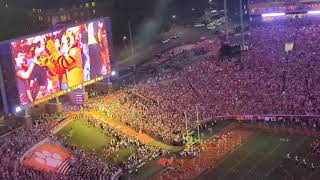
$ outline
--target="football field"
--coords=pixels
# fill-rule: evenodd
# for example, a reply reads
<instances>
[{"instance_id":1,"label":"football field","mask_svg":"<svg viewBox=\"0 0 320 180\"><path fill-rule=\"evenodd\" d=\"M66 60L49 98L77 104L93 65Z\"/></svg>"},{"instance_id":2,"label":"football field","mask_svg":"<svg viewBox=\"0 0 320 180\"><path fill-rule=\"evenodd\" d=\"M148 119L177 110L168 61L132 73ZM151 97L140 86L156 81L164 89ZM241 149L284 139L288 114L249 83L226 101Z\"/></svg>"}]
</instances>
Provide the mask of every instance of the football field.
<instances>
[{"instance_id":1,"label":"football field","mask_svg":"<svg viewBox=\"0 0 320 180\"><path fill-rule=\"evenodd\" d=\"M222 158L218 165L214 169L210 169L202 173L197 179L202 180L210 179L223 180L257 180L259 179L272 180L297 179L298 180L304 179L309 180L313 180L320 179L319 159L310 153L310 145L313 141L313 138L297 136L275 135L267 133L261 133L257 132L252 136L241 146L238 149ZM305 166L302 160L304 157L306 161L306 165ZM314 163L315 169L311 168L311 163ZM298 161L294 160L296 155L298 157ZM290 159L286 158L289 152Z\"/></svg>"},{"instance_id":2,"label":"football field","mask_svg":"<svg viewBox=\"0 0 320 180\"><path fill-rule=\"evenodd\" d=\"M242 142L242 144L231 152L220 158L213 168L204 171L195 179L204 180L208 180L212 179L221 180L255 180L259 179L264 180L303 180L316 180L320 179L320 158L311 152L310 144L314 141L314 138L301 136L291 136L284 134L277 134L262 132L256 130L246 129L244 130L252 132L249 138ZM125 160L136 151L136 147L132 146L120 150L108 156L103 155L104 149L109 147L111 142L115 137L103 132L101 129L94 127L84 120L78 120L71 122L61 129L57 135L60 139L65 138L67 143L77 147L89 153L92 153L101 158L113 163L118 163ZM144 173L133 174L126 177L132 179L148 179L161 171L165 168L155 164L155 161L151 161L139 170ZM224 129L229 123L220 123L209 133L204 133L205 139ZM240 130L244 128L237 127L233 130ZM290 158L286 157L289 153ZM304 165L303 158L306 162ZM296 156L298 160L296 162ZM313 169L311 164L313 164Z\"/></svg>"}]
</instances>

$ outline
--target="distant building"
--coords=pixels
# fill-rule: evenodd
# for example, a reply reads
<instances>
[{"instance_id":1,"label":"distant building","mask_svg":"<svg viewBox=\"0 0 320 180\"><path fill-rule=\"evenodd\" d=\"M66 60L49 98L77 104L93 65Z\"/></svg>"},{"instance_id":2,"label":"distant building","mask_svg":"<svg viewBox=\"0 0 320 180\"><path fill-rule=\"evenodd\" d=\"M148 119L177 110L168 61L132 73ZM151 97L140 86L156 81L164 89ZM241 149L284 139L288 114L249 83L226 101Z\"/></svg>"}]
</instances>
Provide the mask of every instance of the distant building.
<instances>
[{"instance_id":1,"label":"distant building","mask_svg":"<svg viewBox=\"0 0 320 180\"><path fill-rule=\"evenodd\" d=\"M57 26L65 24L70 24L83 22L88 20L91 19L102 17L111 16L112 14L113 8L112 3L104 2L88 2L84 3L67 8L66 7L57 9L35 9L37 8L32 9L33 23L36 25L38 25L43 28L49 28L53 26Z\"/></svg>"},{"instance_id":2,"label":"distant building","mask_svg":"<svg viewBox=\"0 0 320 180\"><path fill-rule=\"evenodd\" d=\"M0 9L3 8L8 8L9 6L8 0L0 0Z\"/></svg>"}]
</instances>

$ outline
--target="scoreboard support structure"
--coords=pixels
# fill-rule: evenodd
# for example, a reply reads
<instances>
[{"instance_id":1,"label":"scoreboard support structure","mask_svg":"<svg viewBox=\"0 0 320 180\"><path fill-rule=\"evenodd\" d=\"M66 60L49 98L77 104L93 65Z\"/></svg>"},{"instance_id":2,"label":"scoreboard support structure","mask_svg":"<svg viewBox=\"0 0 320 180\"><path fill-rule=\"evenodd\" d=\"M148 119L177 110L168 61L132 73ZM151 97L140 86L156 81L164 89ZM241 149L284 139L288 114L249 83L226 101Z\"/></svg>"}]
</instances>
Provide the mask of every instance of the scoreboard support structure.
<instances>
[{"instance_id":1,"label":"scoreboard support structure","mask_svg":"<svg viewBox=\"0 0 320 180\"><path fill-rule=\"evenodd\" d=\"M88 101L89 97L88 93L85 88L84 86L83 88L83 100L84 102Z\"/></svg>"},{"instance_id":2,"label":"scoreboard support structure","mask_svg":"<svg viewBox=\"0 0 320 180\"><path fill-rule=\"evenodd\" d=\"M58 113L62 112L62 103L60 102L58 97L56 97L55 100L56 101L52 103L50 102L45 103L45 112L48 113Z\"/></svg>"},{"instance_id":3,"label":"scoreboard support structure","mask_svg":"<svg viewBox=\"0 0 320 180\"><path fill-rule=\"evenodd\" d=\"M33 124L33 122L32 118L29 113L29 108L25 108L24 111L24 116L23 117L24 121L24 125L27 129L31 129Z\"/></svg>"},{"instance_id":4,"label":"scoreboard support structure","mask_svg":"<svg viewBox=\"0 0 320 180\"><path fill-rule=\"evenodd\" d=\"M5 114L6 113L10 112L9 111L9 109L8 105L6 92L5 87L2 71L2 67L0 64L0 86L2 101L3 106Z\"/></svg>"}]
</instances>

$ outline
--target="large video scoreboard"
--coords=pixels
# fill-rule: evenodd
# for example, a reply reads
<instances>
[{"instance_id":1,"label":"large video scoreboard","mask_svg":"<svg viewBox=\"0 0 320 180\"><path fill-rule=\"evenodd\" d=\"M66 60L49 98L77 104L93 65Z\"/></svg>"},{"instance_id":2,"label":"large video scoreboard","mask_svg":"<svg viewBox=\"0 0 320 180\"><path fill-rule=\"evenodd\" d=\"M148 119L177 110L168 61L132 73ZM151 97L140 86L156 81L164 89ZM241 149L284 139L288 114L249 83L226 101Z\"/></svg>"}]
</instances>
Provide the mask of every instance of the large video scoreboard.
<instances>
[{"instance_id":1,"label":"large video scoreboard","mask_svg":"<svg viewBox=\"0 0 320 180\"><path fill-rule=\"evenodd\" d=\"M8 96L12 99L12 94L16 94L17 99L16 103L8 102L11 109L18 107L21 109L42 103L56 97L83 87L98 81L102 80L111 73L111 66L113 59L111 51L111 24L108 18L89 21L89 22L48 32L34 35L5 42L0 45L3 49L7 49L6 55L0 56L2 62L6 61L6 63L0 63L6 68L11 68L11 71L7 72L11 75L11 80L5 82L6 92ZM12 92L12 89L16 89L16 92ZM7 91L11 88L11 92Z\"/></svg>"}]
</instances>

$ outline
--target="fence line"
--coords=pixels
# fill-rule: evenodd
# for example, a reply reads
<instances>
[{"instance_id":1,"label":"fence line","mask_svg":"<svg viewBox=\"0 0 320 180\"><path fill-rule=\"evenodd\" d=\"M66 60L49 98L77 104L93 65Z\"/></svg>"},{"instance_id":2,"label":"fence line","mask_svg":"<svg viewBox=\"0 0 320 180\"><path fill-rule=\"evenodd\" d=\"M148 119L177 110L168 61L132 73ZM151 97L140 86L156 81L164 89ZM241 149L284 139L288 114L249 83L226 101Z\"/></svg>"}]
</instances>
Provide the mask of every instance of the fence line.
<instances>
[{"instance_id":1,"label":"fence line","mask_svg":"<svg viewBox=\"0 0 320 180\"><path fill-rule=\"evenodd\" d=\"M232 120L242 121L243 120L271 120L277 118L290 119L297 118L304 119L319 118L320 121L320 115L228 115L224 116L217 116L210 118L206 118L199 122L202 124L214 121L215 120L223 119Z\"/></svg>"}]
</instances>

